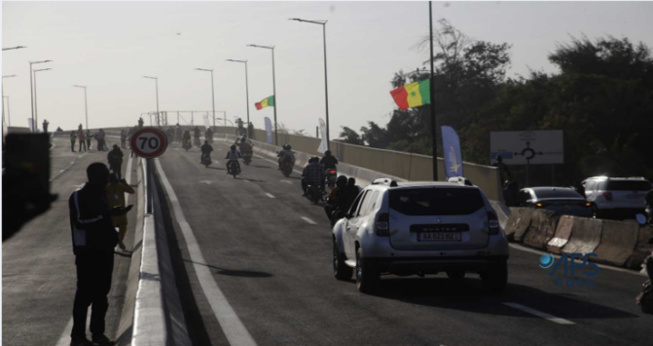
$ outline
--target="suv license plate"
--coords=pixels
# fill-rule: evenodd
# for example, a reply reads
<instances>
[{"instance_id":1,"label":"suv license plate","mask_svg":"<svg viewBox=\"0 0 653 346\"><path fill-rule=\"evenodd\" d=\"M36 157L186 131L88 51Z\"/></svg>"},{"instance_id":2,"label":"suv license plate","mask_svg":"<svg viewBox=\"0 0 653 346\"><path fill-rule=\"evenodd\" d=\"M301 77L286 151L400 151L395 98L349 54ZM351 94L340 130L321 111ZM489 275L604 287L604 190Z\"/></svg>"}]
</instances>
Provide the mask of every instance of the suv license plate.
<instances>
[{"instance_id":1,"label":"suv license plate","mask_svg":"<svg viewBox=\"0 0 653 346\"><path fill-rule=\"evenodd\" d=\"M417 233L418 237L418 241L426 241L424 242L433 241L461 241L461 232L420 232L422 233Z\"/></svg>"}]
</instances>

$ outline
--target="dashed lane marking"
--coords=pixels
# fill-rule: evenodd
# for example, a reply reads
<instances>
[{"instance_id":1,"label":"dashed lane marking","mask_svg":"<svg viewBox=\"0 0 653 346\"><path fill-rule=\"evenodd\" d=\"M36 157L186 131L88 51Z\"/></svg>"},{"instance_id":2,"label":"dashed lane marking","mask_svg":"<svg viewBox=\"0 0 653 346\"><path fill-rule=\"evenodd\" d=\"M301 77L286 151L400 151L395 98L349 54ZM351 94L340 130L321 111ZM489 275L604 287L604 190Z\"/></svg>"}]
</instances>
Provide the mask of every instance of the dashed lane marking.
<instances>
[{"instance_id":1,"label":"dashed lane marking","mask_svg":"<svg viewBox=\"0 0 653 346\"><path fill-rule=\"evenodd\" d=\"M310 219L311 218L306 217L302 217L300 218L310 224L316 225L317 223Z\"/></svg>"},{"instance_id":2,"label":"dashed lane marking","mask_svg":"<svg viewBox=\"0 0 653 346\"><path fill-rule=\"evenodd\" d=\"M288 184L292 184L292 182L288 180L280 180L280 181Z\"/></svg>"},{"instance_id":3,"label":"dashed lane marking","mask_svg":"<svg viewBox=\"0 0 653 346\"><path fill-rule=\"evenodd\" d=\"M276 198L275 197L275 196L269 193L265 193L265 195L272 199Z\"/></svg>"},{"instance_id":4,"label":"dashed lane marking","mask_svg":"<svg viewBox=\"0 0 653 346\"><path fill-rule=\"evenodd\" d=\"M508 302L504 302L503 304L522 311L531 314L545 319L555 323L566 325L571 325L575 324L574 322L558 317L549 314L517 303Z\"/></svg>"}]
</instances>

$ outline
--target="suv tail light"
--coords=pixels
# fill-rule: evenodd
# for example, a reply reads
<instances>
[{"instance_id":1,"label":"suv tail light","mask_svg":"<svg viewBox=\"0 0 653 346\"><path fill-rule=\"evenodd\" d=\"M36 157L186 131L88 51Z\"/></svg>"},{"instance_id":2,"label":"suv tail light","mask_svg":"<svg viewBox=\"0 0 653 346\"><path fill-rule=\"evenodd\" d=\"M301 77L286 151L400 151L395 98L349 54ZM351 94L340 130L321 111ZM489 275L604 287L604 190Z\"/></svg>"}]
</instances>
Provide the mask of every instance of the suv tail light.
<instances>
[{"instance_id":1,"label":"suv tail light","mask_svg":"<svg viewBox=\"0 0 653 346\"><path fill-rule=\"evenodd\" d=\"M334 175L335 173L336 175L336 171L334 170L330 170L329 173L330 174Z\"/></svg>"},{"instance_id":2,"label":"suv tail light","mask_svg":"<svg viewBox=\"0 0 653 346\"><path fill-rule=\"evenodd\" d=\"M603 192L602 195L607 199L605 200L612 201L612 193L610 192Z\"/></svg>"},{"instance_id":3,"label":"suv tail light","mask_svg":"<svg viewBox=\"0 0 653 346\"><path fill-rule=\"evenodd\" d=\"M389 214L387 213L383 213L379 214L375 223L375 232L377 236L385 236L383 237L389 236Z\"/></svg>"},{"instance_id":4,"label":"suv tail light","mask_svg":"<svg viewBox=\"0 0 653 346\"><path fill-rule=\"evenodd\" d=\"M497 217L495 213L491 212L487 213L488 220L488 224L489 234L491 235L495 235L499 233L499 222Z\"/></svg>"}]
</instances>

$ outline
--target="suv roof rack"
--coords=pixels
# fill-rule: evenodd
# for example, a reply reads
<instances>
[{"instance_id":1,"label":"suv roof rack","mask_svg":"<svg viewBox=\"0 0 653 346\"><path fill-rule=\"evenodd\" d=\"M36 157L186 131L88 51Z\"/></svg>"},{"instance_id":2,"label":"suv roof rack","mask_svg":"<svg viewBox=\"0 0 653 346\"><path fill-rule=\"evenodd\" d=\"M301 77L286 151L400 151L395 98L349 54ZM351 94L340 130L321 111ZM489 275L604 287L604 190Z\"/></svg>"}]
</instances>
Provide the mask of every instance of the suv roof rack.
<instances>
[{"instance_id":1,"label":"suv roof rack","mask_svg":"<svg viewBox=\"0 0 653 346\"><path fill-rule=\"evenodd\" d=\"M397 183L395 180L388 178L377 178L379 179L375 179L372 183L374 185L387 185L391 187L395 187L399 185Z\"/></svg>"}]
</instances>

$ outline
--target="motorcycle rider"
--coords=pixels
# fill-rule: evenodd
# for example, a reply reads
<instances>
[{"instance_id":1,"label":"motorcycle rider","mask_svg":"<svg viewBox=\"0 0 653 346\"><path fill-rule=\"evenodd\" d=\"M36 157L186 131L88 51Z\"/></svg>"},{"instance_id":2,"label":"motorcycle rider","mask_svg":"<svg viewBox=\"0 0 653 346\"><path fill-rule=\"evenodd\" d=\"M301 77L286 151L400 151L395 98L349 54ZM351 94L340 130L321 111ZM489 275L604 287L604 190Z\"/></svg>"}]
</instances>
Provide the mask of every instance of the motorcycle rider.
<instances>
[{"instance_id":1,"label":"motorcycle rider","mask_svg":"<svg viewBox=\"0 0 653 346\"><path fill-rule=\"evenodd\" d=\"M205 140L212 144L213 141L213 135L214 133L211 127L209 127L205 132Z\"/></svg>"},{"instance_id":2,"label":"motorcycle rider","mask_svg":"<svg viewBox=\"0 0 653 346\"><path fill-rule=\"evenodd\" d=\"M242 137L240 140L239 147L240 152L244 155L245 155L249 154L251 158L252 152L252 145L246 137Z\"/></svg>"},{"instance_id":3,"label":"motorcycle rider","mask_svg":"<svg viewBox=\"0 0 653 346\"><path fill-rule=\"evenodd\" d=\"M236 165L236 171L240 173L240 166L238 160L241 156L240 152L237 150L236 145L233 145L229 148L231 149L227 154L225 158L229 160L227 163L227 168L228 168L231 162ZM229 170L227 169L227 174L230 174Z\"/></svg>"},{"instance_id":4,"label":"motorcycle rider","mask_svg":"<svg viewBox=\"0 0 653 346\"><path fill-rule=\"evenodd\" d=\"M653 189L652 189L650 190L649 190L645 197L646 204L645 207L645 212L647 217L647 221L649 224L653 224Z\"/></svg>"},{"instance_id":5,"label":"motorcycle rider","mask_svg":"<svg viewBox=\"0 0 653 346\"><path fill-rule=\"evenodd\" d=\"M186 145L186 143L190 144L191 142L191 135L189 130L184 130L182 137L182 146Z\"/></svg>"},{"instance_id":6,"label":"motorcycle rider","mask_svg":"<svg viewBox=\"0 0 653 346\"><path fill-rule=\"evenodd\" d=\"M212 146L205 140L205 141L201 148L201 156L200 163L204 164L204 156L205 158L205 155L210 163L210 154L213 150Z\"/></svg>"},{"instance_id":7,"label":"motorcycle rider","mask_svg":"<svg viewBox=\"0 0 653 346\"><path fill-rule=\"evenodd\" d=\"M303 196L306 196L308 185L315 185L320 186L320 190L324 193L324 171L322 167L319 163L319 157L314 157L309 159L309 163L304 169L302 175L302 181L301 181L303 192L304 190Z\"/></svg>"},{"instance_id":8,"label":"motorcycle rider","mask_svg":"<svg viewBox=\"0 0 653 346\"><path fill-rule=\"evenodd\" d=\"M279 170L281 170L281 166L285 159L286 160L290 160L292 166L294 166L295 159L294 156L294 152L291 150L292 148L290 144L287 144L283 146L283 150L279 151L278 158Z\"/></svg>"},{"instance_id":9,"label":"motorcycle rider","mask_svg":"<svg viewBox=\"0 0 653 346\"><path fill-rule=\"evenodd\" d=\"M333 226L338 218L337 219L335 213L339 208L339 196L342 190L346 188L347 184L347 179L345 175L341 175L337 178L335 187L332 189L324 207L326 213L331 222L331 226Z\"/></svg>"},{"instance_id":10,"label":"motorcycle rider","mask_svg":"<svg viewBox=\"0 0 653 346\"><path fill-rule=\"evenodd\" d=\"M324 166L325 169L336 169L336 165L338 164L338 159L331 155L331 151L330 150L326 150L323 157L320 159L319 163Z\"/></svg>"}]
</instances>

